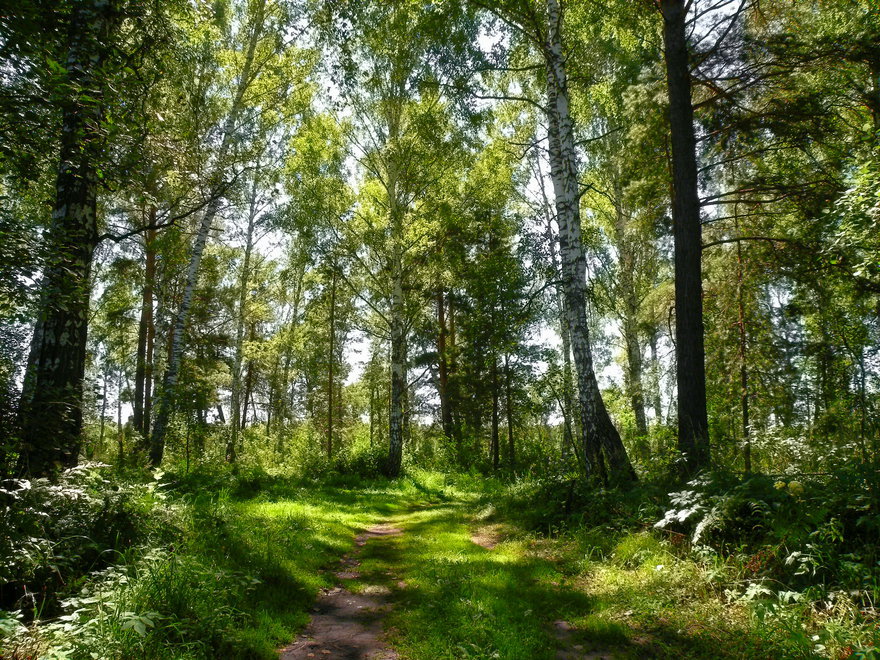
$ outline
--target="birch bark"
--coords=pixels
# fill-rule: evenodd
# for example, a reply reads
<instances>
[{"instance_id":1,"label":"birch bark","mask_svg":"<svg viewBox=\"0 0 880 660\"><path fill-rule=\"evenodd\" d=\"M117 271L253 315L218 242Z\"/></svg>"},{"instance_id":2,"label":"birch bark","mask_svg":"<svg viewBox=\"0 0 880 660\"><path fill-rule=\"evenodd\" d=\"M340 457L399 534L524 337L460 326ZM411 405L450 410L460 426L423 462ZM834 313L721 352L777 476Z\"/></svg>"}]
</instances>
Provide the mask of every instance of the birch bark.
<instances>
[{"instance_id":1,"label":"birch bark","mask_svg":"<svg viewBox=\"0 0 880 660\"><path fill-rule=\"evenodd\" d=\"M97 244L97 190L99 182L98 167L103 151L104 95L103 70L110 56L110 38L120 17L117 3L111 0L72 3L66 64L68 93L62 107L61 143L55 202L48 239L49 256L45 266L40 309L34 335L21 408L22 436L17 472L38 476L54 475L59 469L77 464L81 444L83 383L85 374L87 325L93 252Z\"/></svg>"},{"instance_id":2,"label":"birch bark","mask_svg":"<svg viewBox=\"0 0 880 660\"><path fill-rule=\"evenodd\" d=\"M163 379L162 391L158 402L156 419L151 438L149 456L149 465L156 468L161 462L164 452L166 434L171 411L176 399L176 388L183 349L183 340L201 260L212 224L220 208L220 193L216 188L211 192L212 199L203 212L191 254L182 299L176 315L171 340L168 364ZM264 29L266 0L257 3L253 29L250 36L243 64L232 103L224 124L221 143L218 149L217 160L220 168L224 165L233 142L235 129L242 109L244 96L253 81L255 51ZM222 175L218 170L213 177L218 183Z\"/></svg>"},{"instance_id":3,"label":"birch bark","mask_svg":"<svg viewBox=\"0 0 880 660\"><path fill-rule=\"evenodd\" d=\"M635 473L619 435L612 422L603 402L594 371L586 312L586 261L582 245L576 153L561 32L561 13L558 0L547 0L548 18L547 40L544 48L548 83L547 90L548 96L549 156L557 215L566 313L578 383L581 424L581 438L588 469L604 479L609 475L615 480L627 481L635 479ZM609 474L604 473L603 452L608 462Z\"/></svg>"}]
</instances>

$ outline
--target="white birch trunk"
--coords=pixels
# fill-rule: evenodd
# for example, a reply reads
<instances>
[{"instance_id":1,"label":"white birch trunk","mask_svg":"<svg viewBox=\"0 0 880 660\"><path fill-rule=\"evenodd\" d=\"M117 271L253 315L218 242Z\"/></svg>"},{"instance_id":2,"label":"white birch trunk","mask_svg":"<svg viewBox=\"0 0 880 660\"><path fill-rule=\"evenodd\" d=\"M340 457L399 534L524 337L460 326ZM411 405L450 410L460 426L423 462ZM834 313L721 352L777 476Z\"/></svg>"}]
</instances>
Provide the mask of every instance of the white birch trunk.
<instances>
[{"instance_id":1,"label":"white birch trunk","mask_svg":"<svg viewBox=\"0 0 880 660\"><path fill-rule=\"evenodd\" d=\"M613 478L631 480L635 475L619 435L613 425L602 400L593 366L586 311L586 262L582 242L580 217L577 160L567 84L567 76L561 38L561 12L558 0L547 0L548 18L547 42L545 46L548 86L549 158L556 205L565 300L565 307L577 377L581 422L581 443L584 449L588 470L606 479L602 453L604 449Z\"/></svg>"},{"instance_id":2,"label":"white birch trunk","mask_svg":"<svg viewBox=\"0 0 880 660\"><path fill-rule=\"evenodd\" d=\"M176 387L180 363L184 348L183 340L201 260L212 224L220 208L220 193L215 189L210 192L214 196L203 213L190 258L183 295L175 320L169 360L164 377L156 418L151 438L149 464L155 468L161 463L170 413L176 399ZM244 95L253 81L253 69L255 50L263 31L265 0L256 7L256 14L235 96L224 124L222 139L217 156L218 168L222 168L232 144L233 136L242 108ZM215 183L223 176L219 169L214 175Z\"/></svg>"}]
</instances>

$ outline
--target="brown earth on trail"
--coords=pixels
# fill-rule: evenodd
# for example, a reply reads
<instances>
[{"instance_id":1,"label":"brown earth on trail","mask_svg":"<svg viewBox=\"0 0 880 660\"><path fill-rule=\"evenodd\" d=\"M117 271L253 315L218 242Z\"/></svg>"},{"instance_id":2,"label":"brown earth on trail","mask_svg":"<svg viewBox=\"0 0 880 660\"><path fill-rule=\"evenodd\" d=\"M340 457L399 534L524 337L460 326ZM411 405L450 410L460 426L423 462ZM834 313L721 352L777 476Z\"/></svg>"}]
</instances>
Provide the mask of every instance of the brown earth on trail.
<instances>
[{"instance_id":1,"label":"brown earth on trail","mask_svg":"<svg viewBox=\"0 0 880 660\"><path fill-rule=\"evenodd\" d=\"M367 587L362 594L355 594L340 586L322 590L317 600L311 622L294 643L280 651L280 660L305 660L315 658L335 660L396 660L399 656L383 642L383 616L392 607L388 599L391 590ZM370 539L400 535L403 531L386 523L371 528L356 537L355 556ZM339 580L356 579L361 575L355 570L361 563L352 556L342 557L340 569L334 576Z\"/></svg>"},{"instance_id":2,"label":"brown earth on trail","mask_svg":"<svg viewBox=\"0 0 880 660\"><path fill-rule=\"evenodd\" d=\"M486 525L479 528L472 532L471 537L471 541L475 544L480 546L488 550L494 549L502 539L502 526L497 525Z\"/></svg>"}]
</instances>

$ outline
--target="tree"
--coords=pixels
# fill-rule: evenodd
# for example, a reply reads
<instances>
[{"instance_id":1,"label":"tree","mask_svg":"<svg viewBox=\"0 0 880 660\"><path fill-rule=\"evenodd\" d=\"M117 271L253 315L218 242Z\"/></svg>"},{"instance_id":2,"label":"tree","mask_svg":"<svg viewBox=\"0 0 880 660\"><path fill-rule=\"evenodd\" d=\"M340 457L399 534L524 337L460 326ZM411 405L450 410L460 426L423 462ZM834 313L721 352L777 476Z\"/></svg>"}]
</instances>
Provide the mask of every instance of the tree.
<instances>
[{"instance_id":1,"label":"tree","mask_svg":"<svg viewBox=\"0 0 880 660\"><path fill-rule=\"evenodd\" d=\"M672 159L673 223L675 258L676 373L678 393L678 443L685 460L687 474L692 474L708 466L710 457L706 394L704 334L702 305L701 236L700 202L698 189L696 147L688 49L686 33L687 5L686 0L661 0L660 5L664 23L664 49L667 71Z\"/></svg>"},{"instance_id":2,"label":"tree","mask_svg":"<svg viewBox=\"0 0 880 660\"><path fill-rule=\"evenodd\" d=\"M248 144L249 131L255 132L258 141L267 139L265 120L287 114L302 101L301 89L295 89L299 80L294 80L294 63L308 62L308 58L300 56L295 49L278 38L280 27L288 18L282 6L261 0L248 4L235 24L242 51L239 58L232 58L233 62L241 64L232 71L235 83L219 127L209 127L209 136L211 129L219 129L219 144L211 160L212 172L207 178L208 200L202 211L197 233L192 246L185 284L175 318L168 363L166 367L150 444L149 461L154 467L161 463L169 420L175 400L175 393L184 347L184 335L200 264L211 227L221 207L222 198L238 175L235 169L246 165L249 159L248 147L253 148L253 143ZM306 66L298 74L309 72Z\"/></svg>"},{"instance_id":3,"label":"tree","mask_svg":"<svg viewBox=\"0 0 880 660\"><path fill-rule=\"evenodd\" d=\"M19 471L37 476L53 474L60 468L76 465L80 448L83 415L82 402L92 256L98 240L97 195L104 153L104 96L112 61L112 36L123 16L118 2L95 1L74 3L69 18L66 77L61 114L61 145L47 260L44 270L39 316L34 335L26 382L26 392L21 404L22 438L19 460Z\"/></svg>"}]
</instances>

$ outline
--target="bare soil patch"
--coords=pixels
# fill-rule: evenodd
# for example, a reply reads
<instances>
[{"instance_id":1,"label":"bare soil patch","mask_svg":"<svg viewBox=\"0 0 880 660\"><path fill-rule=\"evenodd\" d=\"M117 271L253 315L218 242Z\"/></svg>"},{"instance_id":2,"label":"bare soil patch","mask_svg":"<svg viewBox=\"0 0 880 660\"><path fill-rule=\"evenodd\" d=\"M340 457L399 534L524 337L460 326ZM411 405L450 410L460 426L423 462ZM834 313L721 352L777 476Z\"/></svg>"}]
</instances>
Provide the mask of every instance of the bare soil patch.
<instances>
[{"instance_id":1,"label":"bare soil patch","mask_svg":"<svg viewBox=\"0 0 880 660\"><path fill-rule=\"evenodd\" d=\"M607 651L588 650L583 644L578 643L577 638L577 629L567 622L560 620L553 623L553 634L556 639L558 645L558 649L556 655L556 660L614 660L615 655Z\"/></svg>"},{"instance_id":2,"label":"bare soil patch","mask_svg":"<svg viewBox=\"0 0 880 660\"><path fill-rule=\"evenodd\" d=\"M485 525L478 528L471 533L471 541L475 544L480 546L488 550L494 549L501 541L503 537L502 525L495 524L493 525Z\"/></svg>"},{"instance_id":3,"label":"bare soil patch","mask_svg":"<svg viewBox=\"0 0 880 660\"><path fill-rule=\"evenodd\" d=\"M354 594L340 585L323 590L317 600L311 622L294 643L280 651L280 660L305 660L315 658L338 660L396 660L399 656L383 641L383 622L385 614L391 607L389 600L391 592L388 588L366 588L362 594ZM370 539L400 535L403 531L388 524L381 524L368 529L356 537L355 556ZM356 569L360 562L353 556L345 556L341 561L340 569L334 573L338 581L356 579L360 576Z\"/></svg>"}]
</instances>

